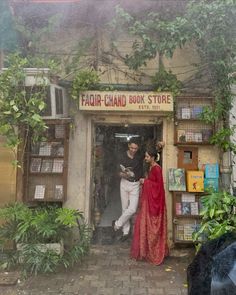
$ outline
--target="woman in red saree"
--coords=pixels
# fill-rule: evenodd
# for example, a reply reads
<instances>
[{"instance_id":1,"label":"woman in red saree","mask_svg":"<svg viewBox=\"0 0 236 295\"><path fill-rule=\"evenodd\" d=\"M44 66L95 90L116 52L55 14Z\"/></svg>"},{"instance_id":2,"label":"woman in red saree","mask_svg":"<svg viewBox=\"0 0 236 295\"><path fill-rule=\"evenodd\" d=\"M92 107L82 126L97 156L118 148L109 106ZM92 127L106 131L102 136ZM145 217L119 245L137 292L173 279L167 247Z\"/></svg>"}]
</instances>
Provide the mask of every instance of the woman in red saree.
<instances>
[{"instance_id":1,"label":"woman in red saree","mask_svg":"<svg viewBox=\"0 0 236 295\"><path fill-rule=\"evenodd\" d=\"M147 178L139 180L143 184L140 203L140 208L135 221L133 238L131 248L131 257L137 260L145 260L153 264L158 265L162 263L164 259L168 254L167 237L167 219L166 212L165 195L163 179L161 167L156 162L157 153L156 149L148 148L145 154L145 162L149 164L149 172Z\"/></svg>"}]
</instances>

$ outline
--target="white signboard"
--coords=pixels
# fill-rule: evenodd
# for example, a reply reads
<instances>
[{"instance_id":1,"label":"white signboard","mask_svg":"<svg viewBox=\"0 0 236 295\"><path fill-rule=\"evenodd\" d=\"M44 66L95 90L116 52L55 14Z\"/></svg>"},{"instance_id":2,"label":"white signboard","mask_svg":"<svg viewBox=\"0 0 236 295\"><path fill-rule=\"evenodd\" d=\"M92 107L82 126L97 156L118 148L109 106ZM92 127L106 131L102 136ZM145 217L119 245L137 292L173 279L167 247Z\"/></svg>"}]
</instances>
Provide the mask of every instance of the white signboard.
<instances>
[{"instance_id":1,"label":"white signboard","mask_svg":"<svg viewBox=\"0 0 236 295\"><path fill-rule=\"evenodd\" d=\"M173 112L173 97L171 93L165 92L139 92L117 91L88 91L81 94L79 98L79 109L86 111L142 111L169 112Z\"/></svg>"}]
</instances>

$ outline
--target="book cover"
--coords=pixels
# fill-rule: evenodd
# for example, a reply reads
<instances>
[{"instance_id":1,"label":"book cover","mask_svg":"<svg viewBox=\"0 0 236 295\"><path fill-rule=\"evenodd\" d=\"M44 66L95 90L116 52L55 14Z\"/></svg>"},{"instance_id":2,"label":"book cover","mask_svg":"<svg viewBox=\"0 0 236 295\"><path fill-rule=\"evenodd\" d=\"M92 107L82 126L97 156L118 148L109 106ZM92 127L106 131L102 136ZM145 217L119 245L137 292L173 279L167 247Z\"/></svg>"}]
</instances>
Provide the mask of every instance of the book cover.
<instances>
[{"instance_id":1,"label":"book cover","mask_svg":"<svg viewBox=\"0 0 236 295\"><path fill-rule=\"evenodd\" d=\"M54 198L57 199L62 199L63 197L63 185L55 185L55 189Z\"/></svg>"},{"instance_id":2,"label":"book cover","mask_svg":"<svg viewBox=\"0 0 236 295\"><path fill-rule=\"evenodd\" d=\"M65 126L63 125L55 125L55 138L64 138L65 136Z\"/></svg>"},{"instance_id":3,"label":"book cover","mask_svg":"<svg viewBox=\"0 0 236 295\"><path fill-rule=\"evenodd\" d=\"M203 111L203 107L201 106L194 106L192 109L192 118L195 119L199 119L200 116Z\"/></svg>"},{"instance_id":4,"label":"book cover","mask_svg":"<svg viewBox=\"0 0 236 295\"><path fill-rule=\"evenodd\" d=\"M182 202L182 215L191 215L191 207L190 204L192 203L186 202Z\"/></svg>"},{"instance_id":5,"label":"book cover","mask_svg":"<svg viewBox=\"0 0 236 295\"><path fill-rule=\"evenodd\" d=\"M182 225L176 225L176 240L184 240L184 226Z\"/></svg>"},{"instance_id":6,"label":"book cover","mask_svg":"<svg viewBox=\"0 0 236 295\"><path fill-rule=\"evenodd\" d=\"M202 133L200 132L195 132L194 135L194 141L197 142L202 142Z\"/></svg>"},{"instance_id":7,"label":"book cover","mask_svg":"<svg viewBox=\"0 0 236 295\"><path fill-rule=\"evenodd\" d=\"M39 155L42 156L50 156L51 154L51 144L47 142L41 142L40 144L39 151Z\"/></svg>"},{"instance_id":8,"label":"book cover","mask_svg":"<svg viewBox=\"0 0 236 295\"><path fill-rule=\"evenodd\" d=\"M194 140L194 132L190 131L187 131L186 134L186 142L193 142Z\"/></svg>"},{"instance_id":9,"label":"book cover","mask_svg":"<svg viewBox=\"0 0 236 295\"><path fill-rule=\"evenodd\" d=\"M39 172L40 172L41 168L41 160L42 162L41 158L33 158L31 159L30 168L30 172L34 173Z\"/></svg>"},{"instance_id":10,"label":"book cover","mask_svg":"<svg viewBox=\"0 0 236 295\"><path fill-rule=\"evenodd\" d=\"M204 172L202 171L187 171L187 191L190 192L204 192Z\"/></svg>"},{"instance_id":11,"label":"book cover","mask_svg":"<svg viewBox=\"0 0 236 295\"><path fill-rule=\"evenodd\" d=\"M209 142L213 134L213 133L212 129L203 129L202 132L202 141L205 142Z\"/></svg>"},{"instance_id":12,"label":"book cover","mask_svg":"<svg viewBox=\"0 0 236 295\"><path fill-rule=\"evenodd\" d=\"M169 191L186 191L185 173L185 169L179 168L170 168L168 171L168 187Z\"/></svg>"},{"instance_id":13,"label":"book cover","mask_svg":"<svg viewBox=\"0 0 236 295\"><path fill-rule=\"evenodd\" d=\"M192 202L190 203L191 211L191 215L199 215L198 202Z\"/></svg>"},{"instance_id":14,"label":"book cover","mask_svg":"<svg viewBox=\"0 0 236 295\"><path fill-rule=\"evenodd\" d=\"M209 190L213 190L214 192L218 192L219 190L219 179L217 178L205 178L204 181L204 189L205 191Z\"/></svg>"},{"instance_id":15,"label":"book cover","mask_svg":"<svg viewBox=\"0 0 236 295\"><path fill-rule=\"evenodd\" d=\"M175 204L176 210L176 215L181 215L182 213L182 206L180 202L178 202Z\"/></svg>"},{"instance_id":16,"label":"book cover","mask_svg":"<svg viewBox=\"0 0 236 295\"><path fill-rule=\"evenodd\" d=\"M54 159L53 162L52 172L55 173L61 173L63 172L64 160L62 159Z\"/></svg>"},{"instance_id":17,"label":"book cover","mask_svg":"<svg viewBox=\"0 0 236 295\"><path fill-rule=\"evenodd\" d=\"M186 142L186 137L185 130L181 129L177 130L177 141L180 142Z\"/></svg>"},{"instance_id":18,"label":"book cover","mask_svg":"<svg viewBox=\"0 0 236 295\"><path fill-rule=\"evenodd\" d=\"M34 199L44 199L45 191L45 185L37 185L36 184L35 189Z\"/></svg>"},{"instance_id":19,"label":"book cover","mask_svg":"<svg viewBox=\"0 0 236 295\"><path fill-rule=\"evenodd\" d=\"M192 235L195 230L196 226L195 224L184 224L184 240L189 241L193 240L192 239Z\"/></svg>"},{"instance_id":20,"label":"book cover","mask_svg":"<svg viewBox=\"0 0 236 295\"><path fill-rule=\"evenodd\" d=\"M127 175L127 177L131 177L131 178L135 176L134 172L132 171L132 167L126 167L120 164L121 171Z\"/></svg>"},{"instance_id":21,"label":"book cover","mask_svg":"<svg viewBox=\"0 0 236 295\"><path fill-rule=\"evenodd\" d=\"M52 170L53 160L51 159L44 159L42 160L41 171L43 173L48 173L52 172Z\"/></svg>"},{"instance_id":22,"label":"book cover","mask_svg":"<svg viewBox=\"0 0 236 295\"><path fill-rule=\"evenodd\" d=\"M217 163L213 164L205 164L205 178L219 178L219 164Z\"/></svg>"},{"instance_id":23,"label":"book cover","mask_svg":"<svg viewBox=\"0 0 236 295\"><path fill-rule=\"evenodd\" d=\"M181 201L184 202L195 202L195 195L191 193L182 193L181 197Z\"/></svg>"},{"instance_id":24,"label":"book cover","mask_svg":"<svg viewBox=\"0 0 236 295\"><path fill-rule=\"evenodd\" d=\"M51 155L54 156L64 156L64 146L62 142L52 142L51 145L52 150L51 151Z\"/></svg>"},{"instance_id":25,"label":"book cover","mask_svg":"<svg viewBox=\"0 0 236 295\"><path fill-rule=\"evenodd\" d=\"M191 117L191 109L188 107L183 107L181 110L181 118L184 119L190 119Z\"/></svg>"}]
</instances>

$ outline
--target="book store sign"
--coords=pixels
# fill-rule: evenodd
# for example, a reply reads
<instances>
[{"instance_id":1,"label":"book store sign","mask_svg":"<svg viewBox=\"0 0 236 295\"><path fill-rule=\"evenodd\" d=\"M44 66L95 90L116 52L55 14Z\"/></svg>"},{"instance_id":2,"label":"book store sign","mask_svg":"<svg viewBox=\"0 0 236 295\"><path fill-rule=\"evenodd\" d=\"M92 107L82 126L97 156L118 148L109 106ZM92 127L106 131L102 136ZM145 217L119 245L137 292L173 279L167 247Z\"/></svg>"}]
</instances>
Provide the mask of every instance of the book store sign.
<instances>
[{"instance_id":1,"label":"book store sign","mask_svg":"<svg viewBox=\"0 0 236 295\"><path fill-rule=\"evenodd\" d=\"M139 92L117 91L112 92L106 91L88 91L81 94L79 100L79 106L80 110L91 111L148 111L169 112L173 112L173 97L171 93L165 92Z\"/></svg>"}]
</instances>

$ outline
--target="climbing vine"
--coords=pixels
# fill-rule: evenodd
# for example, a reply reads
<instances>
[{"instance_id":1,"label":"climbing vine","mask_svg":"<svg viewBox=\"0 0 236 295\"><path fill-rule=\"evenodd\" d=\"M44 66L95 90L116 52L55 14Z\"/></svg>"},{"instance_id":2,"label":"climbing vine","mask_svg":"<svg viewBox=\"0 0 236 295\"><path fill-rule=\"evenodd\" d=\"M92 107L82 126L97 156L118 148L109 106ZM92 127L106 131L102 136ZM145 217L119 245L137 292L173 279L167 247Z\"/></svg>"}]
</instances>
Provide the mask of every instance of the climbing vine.
<instances>
[{"instance_id":1,"label":"climbing vine","mask_svg":"<svg viewBox=\"0 0 236 295\"><path fill-rule=\"evenodd\" d=\"M82 71L78 71L73 80L72 85L72 98L76 101L78 102L80 93L85 91L94 89L98 84L99 82L99 77L97 73L95 71L91 70L80 70Z\"/></svg>"},{"instance_id":2,"label":"climbing vine","mask_svg":"<svg viewBox=\"0 0 236 295\"><path fill-rule=\"evenodd\" d=\"M130 69L136 70L142 66L145 66L147 60L152 60L159 55L159 61L157 74L151 79L154 85L158 84L157 91L165 90L169 87L170 91L177 90L176 95L182 86L174 75L165 71L162 66L162 57L171 58L177 48L181 48L188 42L193 42L196 44L198 53L201 58L201 63L197 65L200 71L208 71L207 79L210 79L212 92L215 98L215 106L214 111L205 109L201 118L209 123L222 122L222 125L217 126L217 130L210 142L220 147L223 151L230 150L236 153L236 147L234 143L229 143L229 138L233 131L229 129L229 113L232 106L232 100L231 85L235 81L231 74L236 69L235 65L236 45L236 17L236 0L217 0L213 1L195 0L190 2L186 5L186 9L180 12L174 17L170 17L170 11L160 13L152 12L145 15L132 15L118 6L116 12L116 17L112 22L113 28L127 29L128 32L134 39L131 52L125 56L124 60ZM163 83L166 78L167 83Z\"/></svg>"},{"instance_id":3,"label":"climbing vine","mask_svg":"<svg viewBox=\"0 0 236 295\"><path fill-rule=\"evenodd\" d=\"M43 135L46 127L42 117L42 113L46 106L45 101L45 97L47 88L47 84L43 76L40 76L46 74L39 71L35 78L38 82L37 87L33 86L26 86L26 79L27 73L26 68L30 66L30 62L29 59L21 57L19 53L9 55L6 62L8 67L3 70L0 75L0 134L6 137L6 145L14 151L15 155L14 163L22 167L23 161L23 155L21 160L17 161L16 152L18 147L21 146L22 156L26 148L26 144L30 134L33 141L38 141Z\"/></svg>"}]
</instances>

